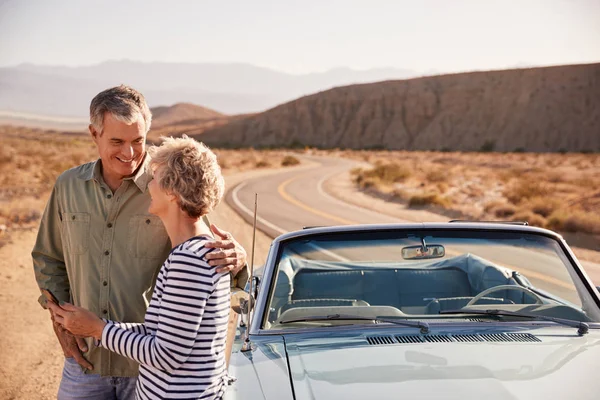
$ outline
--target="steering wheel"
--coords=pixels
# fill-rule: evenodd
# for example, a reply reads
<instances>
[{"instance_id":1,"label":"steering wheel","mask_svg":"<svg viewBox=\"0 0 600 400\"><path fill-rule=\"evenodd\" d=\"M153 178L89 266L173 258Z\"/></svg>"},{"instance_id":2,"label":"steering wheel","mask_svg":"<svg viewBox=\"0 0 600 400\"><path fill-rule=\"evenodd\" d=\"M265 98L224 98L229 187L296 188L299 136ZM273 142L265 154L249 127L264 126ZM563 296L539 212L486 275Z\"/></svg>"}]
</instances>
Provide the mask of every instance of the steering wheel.
<instances>
[{"instance_id":1,"label":"steering wheel","mask_svg":"<svg viewBox=\"0 0 600 400\"><path fill-rule=\"evenodd\" d=\"M498 286L492 287L485 290L473 297L465 306L466 307L473 305L485 296L498 291L505 290L518 290L526 293L532 296L536 299L536 304L543 304L543 300L539 295L527 288L522 286L514 285L500 285Z\"/></svg>"}]
</instances>

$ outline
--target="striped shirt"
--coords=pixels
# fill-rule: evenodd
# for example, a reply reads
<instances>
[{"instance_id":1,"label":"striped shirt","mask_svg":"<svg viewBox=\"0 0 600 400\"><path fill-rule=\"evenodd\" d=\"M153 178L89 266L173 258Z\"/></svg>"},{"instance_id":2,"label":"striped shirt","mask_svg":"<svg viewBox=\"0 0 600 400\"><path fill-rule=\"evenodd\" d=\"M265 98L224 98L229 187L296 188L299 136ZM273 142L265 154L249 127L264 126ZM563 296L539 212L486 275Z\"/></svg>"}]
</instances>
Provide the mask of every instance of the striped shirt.
<instances>
[{"instance_id":1,"label":"striped shirt","mask_svg":"<svg viewBox=\"0 0 600 400\"><path fill-rule=\"evenodd\" d=\"M212 250L203 247L209 237L198 236L190 239L173 249L162 266L158 276L152 298L146 313L144 323L124 323L109 321L102 333L101 345L112 351L132 359L140 363L136 394L138 399L221 399L226 387L227 377L225 359L225 350L230 303L230 279L228 273L219 274L206 262L205 255Z\"/></svg>"}]
</instances>

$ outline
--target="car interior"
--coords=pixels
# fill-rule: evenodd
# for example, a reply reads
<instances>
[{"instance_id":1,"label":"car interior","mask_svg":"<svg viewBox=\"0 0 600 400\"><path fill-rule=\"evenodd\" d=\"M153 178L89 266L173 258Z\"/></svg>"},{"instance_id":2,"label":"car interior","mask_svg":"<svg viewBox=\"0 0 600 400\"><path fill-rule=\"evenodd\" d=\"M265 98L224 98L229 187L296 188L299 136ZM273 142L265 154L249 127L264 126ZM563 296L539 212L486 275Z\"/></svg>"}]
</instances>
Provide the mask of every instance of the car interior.
<instances>
[{"instance_id":1,"label":"car interior","mask_svg":"<svg viewBox=\"0 0 600 400\"><path fill-rule=\"evenodd\" d=\"M291 257L283 258L279 264L276 287L272 296L268 321L274 322L328 310L355 315L387 315L391 316L414 315L438 315L442 312L476 304L497 305L527 305L549 303L522 286L512 271L472 254L464 254L452 258L423 262L416 262L391 265L309 260ZM482 296L483 291L490 293Z\"/></svg>"}]
</instances>

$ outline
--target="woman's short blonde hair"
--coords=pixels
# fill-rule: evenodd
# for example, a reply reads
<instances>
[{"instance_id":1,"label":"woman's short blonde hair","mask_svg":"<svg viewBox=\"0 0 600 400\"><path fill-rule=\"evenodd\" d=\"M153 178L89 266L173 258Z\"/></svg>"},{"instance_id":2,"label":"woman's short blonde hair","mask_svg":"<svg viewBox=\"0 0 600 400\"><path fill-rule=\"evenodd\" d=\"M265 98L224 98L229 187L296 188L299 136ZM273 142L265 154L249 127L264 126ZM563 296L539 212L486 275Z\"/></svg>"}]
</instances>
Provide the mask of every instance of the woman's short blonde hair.
<instances>
[{"instance_id":1,"label":"woman's short blonde hair","mask_svg":"<svg viewBox=\"0 0 600 400\"><path fill-rule=\"evenodd\" d=\"M216 156L207 146L184 135L180 138L166 137L160 146L148 148L151 159L150 164L153 169L162 168L158 185L165 191L176 196L181 209L193 218L198 218L212 211L220 202L224 192L224 180Z\"/></svg>"}]
</instances>

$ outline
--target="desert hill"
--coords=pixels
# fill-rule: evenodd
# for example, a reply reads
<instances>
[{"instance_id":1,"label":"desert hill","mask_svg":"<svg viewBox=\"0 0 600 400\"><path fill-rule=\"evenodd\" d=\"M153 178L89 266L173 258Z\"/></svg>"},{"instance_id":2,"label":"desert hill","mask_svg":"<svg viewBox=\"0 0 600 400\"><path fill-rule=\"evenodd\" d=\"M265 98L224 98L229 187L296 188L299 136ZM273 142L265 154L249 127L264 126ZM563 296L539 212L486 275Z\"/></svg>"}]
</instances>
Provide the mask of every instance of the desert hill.
<instances>
[{"instance_id":1,"label":"desert hill","mask_svg":"<svg viewBox=\"0 0 600 400\"><path fill-rule=\"evenodd\" d=\"M465 73L339 87L297 99L264 112L204 131L200 140L212 145L227 146L312 146L324 148L375 148L420 150L555 151L600 151L600 63L551 67Z\"/></svg>"},{"instance_id":2,"label":"desert hill","mask_svg":"<svg viewBox=\"0 0 600 400\"><path fill-rule=\"evenodd\" d=\"M150 108L153 116L153 126L157 127L162 126L181 123L187 121L200 121L225 117L225 115L209 108L189 103L178 103L171 106L162 106Z\"/></svg>"},{"instance_id":3,"label":"desert hill","mask_svg":"<svg viewBox=\"0 0 600 400\"><path fill-rule=\"evenodd\" d=\"M224 125L236 120L246 118L254 114L242 114L230 116L208 108L190 103L178 103L171 106L162 106L150 108L153 115L152 126L148 134L148 141L156 143L161 136L180 136L183 134L187 134L191 136L197 136L201 134L206 130Z\"/></svg>"}]
</instances>

